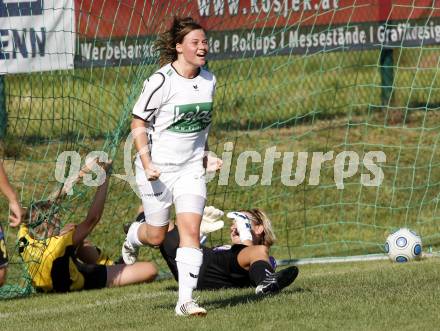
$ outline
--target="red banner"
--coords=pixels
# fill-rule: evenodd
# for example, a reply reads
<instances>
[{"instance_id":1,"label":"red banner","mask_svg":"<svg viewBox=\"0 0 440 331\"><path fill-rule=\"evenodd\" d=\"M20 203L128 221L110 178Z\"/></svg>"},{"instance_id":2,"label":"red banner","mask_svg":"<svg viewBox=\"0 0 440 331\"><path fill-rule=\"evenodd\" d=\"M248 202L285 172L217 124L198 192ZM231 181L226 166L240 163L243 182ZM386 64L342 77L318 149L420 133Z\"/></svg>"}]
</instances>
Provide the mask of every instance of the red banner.
<instances>
[{"instance_id":1,"label":"red banner","mask_svg":"<svg viewBox=\"0 0 440 331\"><path fill-rule=\"evenodd\" d=\"M406 21L423 18L440 17L440 0L430 0L175 0L171 1L165 0L155 1L153 6L150 1L140 0L75 0L79 35L89 38L116 38L152 35L165 30L170 24L171 19L174 15L183 16L191 16L202 24L209 31L221 31L230 30L281 27L336 25L369 22L381 22L393 20L401 20Z\"/></svg>"}]
</instances>

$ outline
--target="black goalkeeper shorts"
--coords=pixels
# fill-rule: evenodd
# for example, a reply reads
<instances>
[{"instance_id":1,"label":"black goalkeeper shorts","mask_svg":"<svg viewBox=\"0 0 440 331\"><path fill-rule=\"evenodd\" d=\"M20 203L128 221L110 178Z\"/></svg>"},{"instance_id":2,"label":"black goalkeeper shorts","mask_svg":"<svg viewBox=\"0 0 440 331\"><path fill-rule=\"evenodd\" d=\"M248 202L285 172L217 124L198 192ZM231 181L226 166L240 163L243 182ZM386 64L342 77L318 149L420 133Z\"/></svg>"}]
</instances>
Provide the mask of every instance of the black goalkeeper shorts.
<instances>
[{"instance_id":1,"label":"black goalkeeper shorts","mask_svg":"<svg viewBox=\"0 0 440 331\"><path fill-rule=\"evenodd\" d=\"M84 277L84 290L97 289L105 288L107 281L107 267L104 265L90 264L86 264L79 262L76 265L78 269Z\"/></svg>"},{"instance_id":2,"label":"black goalkeeper shorts","mask_svg":"<svg viewBox=\"0 0 440 331\"><path fill-rule=\"evenodd\" d=\"M203 251L203 262L200 270L197 289L202 290L225 288L249 287L251 284L248 271L242 268L238 263L237 257L241 250L245 248L245 245L234 245L229 249L223 249L202 247ZM166 261L175 279L178 280L178 276L177 265L175 260L177 248L179 247L179 234L176 226L172 231L168 232L164 241L160 248L162 255Z\"/></svg>"}]
</instances>

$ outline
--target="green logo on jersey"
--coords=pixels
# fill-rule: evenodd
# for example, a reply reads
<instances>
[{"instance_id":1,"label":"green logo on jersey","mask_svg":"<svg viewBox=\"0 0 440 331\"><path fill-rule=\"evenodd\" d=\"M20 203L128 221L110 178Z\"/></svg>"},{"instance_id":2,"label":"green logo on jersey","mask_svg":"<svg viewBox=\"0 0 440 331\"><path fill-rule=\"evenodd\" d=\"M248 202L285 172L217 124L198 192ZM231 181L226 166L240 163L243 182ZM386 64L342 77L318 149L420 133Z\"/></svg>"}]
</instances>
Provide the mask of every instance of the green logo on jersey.
<instances>
[{"instance_id":1,"label":"green logo on jersey","mask_svg":"<svg viewBox=\"0 0 440 331\"><path fill-rule=\"evenodd\" d=\"M174 132L189 133L198 132L204 130L211 122L212 102L208 102L204 103L198 103L182 105L176 105L174 109L174 117L173 124L167 129Z\"/></svg>"}]
</instances>

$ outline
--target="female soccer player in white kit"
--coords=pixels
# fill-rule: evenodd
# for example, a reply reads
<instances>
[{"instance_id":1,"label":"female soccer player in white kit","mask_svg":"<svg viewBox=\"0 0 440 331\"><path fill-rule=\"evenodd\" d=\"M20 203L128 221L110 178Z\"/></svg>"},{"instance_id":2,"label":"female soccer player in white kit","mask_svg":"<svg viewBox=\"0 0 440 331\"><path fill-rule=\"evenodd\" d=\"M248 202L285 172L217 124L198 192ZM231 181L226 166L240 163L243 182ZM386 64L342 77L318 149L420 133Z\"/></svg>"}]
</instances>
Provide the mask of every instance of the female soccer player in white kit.
<instances>
[{"instance_id":1,"label":"female soccer player in white kit","mask_svg":"<svg viewBox=\"0 0 440 331\"><path fill-rule=\"evenodd\" d=\"M142 92L134 107L131 127L137 152L136 164L136 180L141 196L147 222L143 224L132 223L121 251L125 263L131 264L136 261L139 247L143 245L159 246L164 240L170 217L170 207L174 203L181 241L176 256L178 272L179 296L175 311L178 316L193 315L205 315L206 311L193 300L192 293L197 285L198 276L203 257L199 242L199 230L206 199L206 185L203 164L204 155L208 148L207 139L210 126L213 101L216 83L214 75L201 67L206 64L208 45L204 29L191 18L175 18L170 29L160 36L156 44L160 57L161 68L145 81ZM221 166L221 160L215 160L215 171Z\"/></svg>"}]
</instances>

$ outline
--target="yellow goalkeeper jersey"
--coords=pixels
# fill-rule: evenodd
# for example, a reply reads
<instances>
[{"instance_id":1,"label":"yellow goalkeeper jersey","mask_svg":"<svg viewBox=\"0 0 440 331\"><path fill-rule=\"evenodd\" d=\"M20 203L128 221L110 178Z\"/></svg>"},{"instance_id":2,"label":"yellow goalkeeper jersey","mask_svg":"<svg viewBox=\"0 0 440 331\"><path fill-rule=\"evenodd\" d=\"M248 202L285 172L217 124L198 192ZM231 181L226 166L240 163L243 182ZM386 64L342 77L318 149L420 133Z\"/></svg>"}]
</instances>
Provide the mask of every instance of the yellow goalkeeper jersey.
<instances>
[{"instance_id":1,"label":"yellow goalkeeper jersey","mask_svg":"<svg viewBox=\"0 0 440 331\"><path fill-rule=\"evenodd\" d=\"M26 225L22 225L18 233L19 247L20 254L26 265L29 273L32 279L32 283L34 287L45 292L53 291L62 292L81 290L84 286L84 277L78 270L74 260L75 248L73 244L73 236L75 228L61 236L55 236L42 240L33 239L29 234L29 230Z\"/></svg>"}]
</instances>

